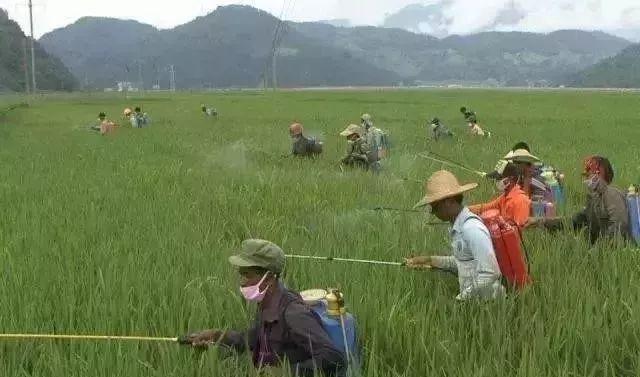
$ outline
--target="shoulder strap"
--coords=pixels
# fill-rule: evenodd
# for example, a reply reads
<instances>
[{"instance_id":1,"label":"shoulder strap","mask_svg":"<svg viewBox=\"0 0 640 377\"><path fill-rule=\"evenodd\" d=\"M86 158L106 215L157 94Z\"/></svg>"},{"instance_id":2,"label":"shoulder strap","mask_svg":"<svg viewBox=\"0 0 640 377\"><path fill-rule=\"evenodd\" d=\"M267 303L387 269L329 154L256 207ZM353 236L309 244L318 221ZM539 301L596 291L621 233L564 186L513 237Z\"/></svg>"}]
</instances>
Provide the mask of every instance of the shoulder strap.
<instances>
[{"instance_id":1,"label":"shoulder strap","mask_svg":"<svg viewBox=\"0 0 640 377\"><path fill-rule=\"evenodd\" d=\"M297 298L294 297L294 293L288 290L287 290L283 299L286 300L281 313L281 320L284 326L285 333L288 333L290 329L286 321L286 312L291 304L297 301ZM309 306L308 309L324 330L324 326L322 326L322 321L318 314L312 309ZM302 302L305 306L304 302Z\"/></svg>"}]
</instances>

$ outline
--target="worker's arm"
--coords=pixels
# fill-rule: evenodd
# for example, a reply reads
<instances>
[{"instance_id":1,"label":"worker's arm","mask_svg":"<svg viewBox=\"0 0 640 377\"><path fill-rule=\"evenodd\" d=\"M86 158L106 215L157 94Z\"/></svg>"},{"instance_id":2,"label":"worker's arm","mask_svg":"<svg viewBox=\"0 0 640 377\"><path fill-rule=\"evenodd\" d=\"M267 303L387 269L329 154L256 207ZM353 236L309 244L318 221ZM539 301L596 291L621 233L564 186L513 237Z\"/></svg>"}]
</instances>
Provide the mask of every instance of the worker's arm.
<instances>
[{"instance_id":1,"label":"worker's arm","mask_svg":"<svg viewBox=\"0 0 640 377\"><path fill-rule=\"evenodd\" d=\"M449 271L455 273L457 272L457 265L455 259L455 257L451 256L431 256L431 266L438 269Z\"/></svg>"},{"instance_id":2,"label":"worker's arm","mask_svg":"<svg viewBox=\"0 0 640 377\"><path fill-rule=\"evenodd\" d=\"M290 340L298 347L305 350L311 357L292 366L296 370L302 375L311 375L323 373L334 375L346 365L344 354L335 347L328 335L310 309L301 303L293 302L288 305L284 315L287 328L289 332ZM357 350L349 350L354 353Z\"/></svg>"},{"instance_id":3,"label":"worker's arm","mask_svg":"<svg viewBox=\"0 0 640 377\"><path fill-rule=\"evenodd\" d=\"M494 200L490 202L482 204L478 204L474 205L468 207L470 211L474 213L475 214L479 215L488 210L495 209L499 209L500 207L500 198L502 197L499 197Z\"/></svg>"},{"instance_id":4,"label":"worker's arm","mask_svg":"<svg viewBox=\"0 0 640 377\"><path fill-rule=\"evenodd\" d=\"M217 344L226 346L232 348L238 352L242 352L249 348L249 345L253 344L257 333L256 327L254 326L244 332L236 331L232 330L224 331L214 329L206 330L183 336L179 338L179 343L186 345L190 345L194 347L205 348L210 345Z\"/></svg>"}]
</instances>

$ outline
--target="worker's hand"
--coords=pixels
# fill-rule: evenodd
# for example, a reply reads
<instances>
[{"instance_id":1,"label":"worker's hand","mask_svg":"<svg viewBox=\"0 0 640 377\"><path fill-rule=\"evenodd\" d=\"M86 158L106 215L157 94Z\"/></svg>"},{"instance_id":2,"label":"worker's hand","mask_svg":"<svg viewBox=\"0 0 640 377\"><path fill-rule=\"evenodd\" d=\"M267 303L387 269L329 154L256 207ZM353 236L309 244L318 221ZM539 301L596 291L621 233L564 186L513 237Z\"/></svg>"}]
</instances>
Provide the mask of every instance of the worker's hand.
<instances>
[{"instance_id":1,"label":"worker's hand","mask_svg":"<svg viewBox=\"0 0 640 377\"><path fill-rule=\"evenodd\" d=\"M220 339L221 332L216 330L206 330L200 332L184 335L178 338L179 344L184 345L189 345L193 347L206 347Z\"/></svg>"},{"instance_id":2,"label":"worker's hand","mask_svg":"<svg viewBox=\"0 0 640 377\"><path fill-rule=\"evenodd\" d=\"M271 377L281 377L285 375L283 370L281 367L273 366L267 366L262 368L260 372L260 376Z\"/></svg>"},{"instance_id":3,"label":"worker's hand","mask_svg":"<svg viewBox=\"0 0 640 377\"><path fill-rule=\"evenodd\" d=\"M404 259L404 263L406 267L413 269L428 269L432 268L432 260L431 256L411 256Z\"/></svg>"},{"instance_id":4,"label":"worker's hand","mask_svg":"<svg viewBox=\"0 0 640 377\"><path fill-rule=\"evenodd\" d=\"M525 224L524 227L525 228L539 227L543 225L544 225L544 218L540 217L530 217Z\"/></svg>"}]
</instances>

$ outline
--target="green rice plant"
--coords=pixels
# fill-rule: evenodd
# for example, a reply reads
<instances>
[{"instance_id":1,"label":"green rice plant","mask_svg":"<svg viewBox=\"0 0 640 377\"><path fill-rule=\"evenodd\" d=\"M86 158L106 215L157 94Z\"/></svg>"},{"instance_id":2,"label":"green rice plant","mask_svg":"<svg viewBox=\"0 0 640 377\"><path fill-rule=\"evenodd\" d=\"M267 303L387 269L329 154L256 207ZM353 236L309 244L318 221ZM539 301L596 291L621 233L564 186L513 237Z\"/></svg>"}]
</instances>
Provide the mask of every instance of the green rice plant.
<instances>
[{"instance_id":1,"label":"green rice plant","mask_svg":"<svg viewBox=\"0 0 640 377\"><path fill-rule=\"evenodd\" d=\"M272 239L290 253L397 261L413 253L449 253L446 227L428 226L425 214L372 211L377 205L409 208L422 197L422 181L443 165L415 157L427 149L488 172L516 141L526 140L539 157L563 170L567 177L569 214L581 207L584 195L579 174L582 157L595 152L608 156L616 167L616 184L623 188L639 180L637 143L640 134L634 109L639 95L615 92L434 90L430 91L252 92L145 94L133 99L111 94L55 95L30 99L30 106L9 111L0 123L0 265L0 332L172 336L203 328L244 328L255 310L243 302L238 291L238 279L226 260L245 237ZM334 286L344 290L349 310L357 316L367 376L637 376L640 369L640 290L640 256L636 250L605 244L592 248L579 234L548 235L533 230L525 235L535 284L520 295L489 303L456 303L457 279L447 273L412 271L400 268L290 259L284 279L294 289ZM247 355L236 355L222 349L200 352L165 343L0 340L0 376L73 376L255 376ZM380 175L340 169L337 163L346 146L339 132L366 112L371 113L377 126L390 132L394 148ZM296 120L325 142L325 153L316 161L281 158L290 151L287 126ZM477 111L480 123L495 134L492 139L470 139L458 109L463 104ZM437 143L426 140L425 122L436 115L459 135L456 140ZM141 105L154 121L148 129L131 129L121 117L123 108ZM495 196L492 182L452 168L462 182L479 181L480 185L466 200L471 203ZM103 137L87 128L101 110L123 125L115 134ZM219 109L218 119L203 117L198 108L202 102Z\"/></svg>"}]
</instances>

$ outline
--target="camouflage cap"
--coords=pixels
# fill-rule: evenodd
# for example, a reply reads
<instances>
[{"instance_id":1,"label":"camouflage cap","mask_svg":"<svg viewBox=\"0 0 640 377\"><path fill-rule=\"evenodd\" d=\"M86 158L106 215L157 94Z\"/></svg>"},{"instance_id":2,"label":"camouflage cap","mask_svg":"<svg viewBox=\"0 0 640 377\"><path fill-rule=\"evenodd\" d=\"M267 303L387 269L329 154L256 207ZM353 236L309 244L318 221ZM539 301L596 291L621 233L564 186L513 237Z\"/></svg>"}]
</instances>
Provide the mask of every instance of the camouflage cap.
<instances>
[{"instance_id":1,"label":"camouflage cap","mask_svg":"<svg viewBox=\"0 0 640 377\"><path fill-rule=\"evenodd\" d=\"M350 124L345 130L340 133L341 136L345 136L346 137L350 136L354 134L362 135L363 134L362 129L362 127L354 124Z\"/></svg>"},{"instance_id":2,"label":"camouflage cap","mask_svg":"<svg viewBox=\"0 0 640 377\"><path fill-rule=\"evenodd\" d=\"M277 274L283 271L285 263L285 257L284 253L280 247L269 241L258 239L249 239L242 242L241 249L238 254L229 257L229 263L237 267L260 267Z\"/></svg>"}]
</instances>

